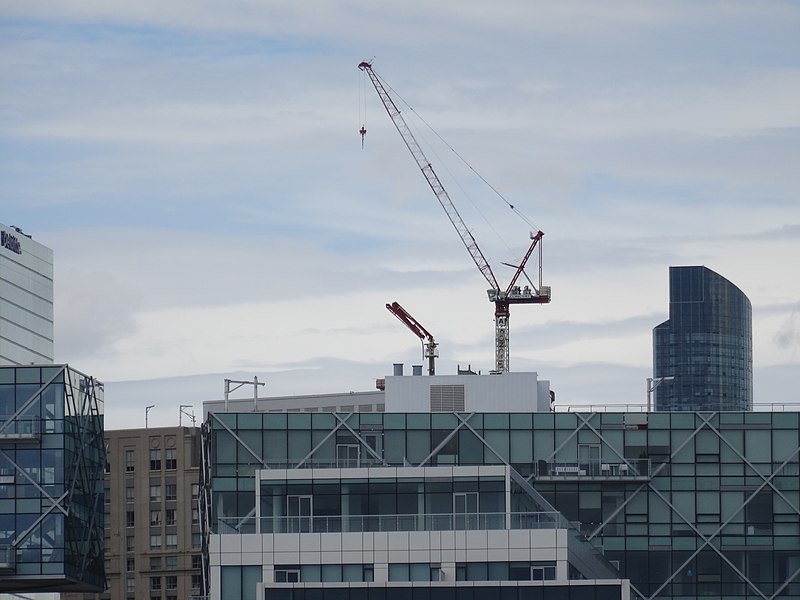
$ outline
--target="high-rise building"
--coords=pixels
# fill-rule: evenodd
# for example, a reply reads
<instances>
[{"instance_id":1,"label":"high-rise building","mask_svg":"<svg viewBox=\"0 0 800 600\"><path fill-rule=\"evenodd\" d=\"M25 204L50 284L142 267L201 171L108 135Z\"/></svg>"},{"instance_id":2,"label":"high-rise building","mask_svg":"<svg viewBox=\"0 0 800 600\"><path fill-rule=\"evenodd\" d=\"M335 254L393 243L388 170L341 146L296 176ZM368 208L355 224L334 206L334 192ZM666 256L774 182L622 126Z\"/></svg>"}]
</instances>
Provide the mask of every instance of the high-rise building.
<instances>
[{"instance_id":1,"label":"high-rise building","mask_svg":"<svg viewBox=\"0 0 800 600\"><path fill-rule=\"evenodd\" d=\"M0 591L27 595L36 592L101 591L105 586L103 555L103 468L105 461L103 438L103 384L65 365L0 367Z\"/></svg>"},{"instance_id":2,"label":"high-rise building","mask_svg":"<svg viewBox=\"0 0 800 600\"><path fill-rule=\"evenodd\" d=\"M52 363L54 359L53 328L53 251L37 242L17 227L10 227L0 224L0 365L23 365Z\"/></svg>"},{"instance_id":3,"label":"high-rise building","mask_svg":"<svg viewBox=\"0 0 800 600\"><path fill-rule=\"evenodd\" d=\"M63 600L90 599L113 600L144 599L183 600L201 593L201 541L199 507L199 429L194 427L159 427L150 428L106 431L105 436L107 455L105 482L105 565L109 588L101 594L63 596Z\"/></svg>"},{"instance_id":4,"label":"high-rise building","mask_svg":"<svg viewBox=\"0 0 800 600\"><path fill-rule=\"evenodd\" d=\"M680 266L669 268L669 286L670 290L669 319L653 329L653 386L656 410L670 411L735 410L752 410L752 311L750 301L740 289L722 276L703 266Z\"/></svg>"}]
</instances>

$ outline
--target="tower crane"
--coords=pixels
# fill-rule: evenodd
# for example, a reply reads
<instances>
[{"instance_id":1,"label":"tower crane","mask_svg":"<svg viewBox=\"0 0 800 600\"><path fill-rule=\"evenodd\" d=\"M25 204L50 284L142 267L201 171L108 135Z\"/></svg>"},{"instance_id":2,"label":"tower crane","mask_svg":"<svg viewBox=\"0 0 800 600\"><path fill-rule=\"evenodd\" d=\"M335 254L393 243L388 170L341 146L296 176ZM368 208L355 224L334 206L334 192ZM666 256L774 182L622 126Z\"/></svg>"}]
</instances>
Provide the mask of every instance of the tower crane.
<instances>
[{"instance_id":1,"label":"tower crane","mask_svg":"<svg viewBox=\"0 0 800 600\"><path fill-rule=\"evenodd\" d=\"M506 373L509 369L509 328L510 304L540 304L549 303L551 299L551 287L542 285L542 243L543 232L531 233L531 244L519 264L509 265L516 270L507 286L503 287L499 284L489 264L472 234L465 224L454 204L414 136L397 106L380 79L374 71L370 62L364 61L357 66L368 75L388 114L441 206L460 237L476 266L490 287L487 292L489 300L495 307L495 373ZM538 286L525 274L525 266L538 246ZM516 285L520 276L524 276L528 283L524 288Z\"/></svg>"},{"instance_id":2,"label":"tower crane","mask_svg":"<svg viewBox=\"0 0 800 600\"><path fill-rule=\"evenodd\" d=\"M415 334L423 343L424 349L423 356L428 359L428 374L431 376L435 375L435 358L439 357L438 348L438 343L435 342L433 335L397 302L390 304L386 304L386 308L393 314Z\"/></svg>"}]
</instances>

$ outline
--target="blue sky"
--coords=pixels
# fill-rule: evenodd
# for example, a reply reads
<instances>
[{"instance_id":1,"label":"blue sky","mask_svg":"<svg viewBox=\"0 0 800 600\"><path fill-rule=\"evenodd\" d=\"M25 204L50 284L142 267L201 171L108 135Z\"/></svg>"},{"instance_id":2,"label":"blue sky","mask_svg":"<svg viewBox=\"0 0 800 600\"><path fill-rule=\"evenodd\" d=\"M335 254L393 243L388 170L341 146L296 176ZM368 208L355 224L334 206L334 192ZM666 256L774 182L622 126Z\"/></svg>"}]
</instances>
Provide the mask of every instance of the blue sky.
<instances>
[{"instance_id":1,"label":"blue sky","mask_svg":"<svg viewBox=\"0 0 800 600\"><path fill-rule=\"evenodd\" d=\"M442 373L468 363L485 371L492 367L493 322L484 284L372 91L367 87L366 146L359 140L359 61L375 57L375 69L476 169L545 232L544 280L553 287L553 303L543 307L517 307L511 318L511 368L537 371L550 380L562 403L641 403L651 366L651 328L667 317L667 269L672 264L705 264L737 284L753 302L756 402L798 401L794 383L800 368L800 208L797 169L800 157L800 7L794 2L592 2L454 1L405 3L198 1L111 3L100 0L2 1L0 15L0 221L20 226L56 252L56 357L106 381L109 426L143 422L143 406L156 403L150 422L176 423L178 406L220 397L224 376L266 378L270 395L368 389L397 362L421 363L417 341L383 307L396 299L440 339ZM502 281L509 275L499 263L519 256L526 247L527 229L441 147L431 146L429 155L453 198Z\"/></svg>"}]
</instances>

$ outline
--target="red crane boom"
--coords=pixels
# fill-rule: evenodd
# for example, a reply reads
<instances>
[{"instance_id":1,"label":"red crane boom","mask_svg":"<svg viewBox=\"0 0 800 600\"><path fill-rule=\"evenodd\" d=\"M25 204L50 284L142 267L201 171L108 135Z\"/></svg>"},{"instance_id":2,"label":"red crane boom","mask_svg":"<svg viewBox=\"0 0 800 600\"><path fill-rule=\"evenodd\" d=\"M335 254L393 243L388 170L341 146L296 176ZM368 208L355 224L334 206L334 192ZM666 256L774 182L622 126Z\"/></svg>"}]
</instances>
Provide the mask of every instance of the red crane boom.
<instances>
[{"instance_id":1,"label":"red crane boom","mask_svg":"<svg viewBox=\"0 0 800 600\"><path fill-rule=\"evenodd\" d=\"M396 301L391 304L386 304L386 308L394 315L423 342L424 351L423 352L424 357L428 359L428 374L432 376L435 375L435 360L438 356L438 345L434 340L434 336ZM427 338L427 343L424 342Z\"/></svg>"},{"instance_id":2,"label":"red crane boom","mask_svg":"<svg viewBox=\"0 0 800 600\"><path fill-rule=\"evenodd\" d=\"M542 256L542 230L531 236L532 243L519 265L510 265L517 269L509 284L504 290L498 282L489 264L473 236L465 224L454 204L404 119L399 109L368 61L363 61L358 65L361 70L367 73L388 114L433 192L462 241L481 274L491 287L488 291L489 300L495 304L495 373L501 373L509 371L509 321L511 304L549 303L551 298L550 286L542 286L541 260ZM524 272L527 262L538 244L539 260L538 286L533 283ZM520 275L525 275L530 285L522 289L515 285Z\"/></svg>"}]
</instances>

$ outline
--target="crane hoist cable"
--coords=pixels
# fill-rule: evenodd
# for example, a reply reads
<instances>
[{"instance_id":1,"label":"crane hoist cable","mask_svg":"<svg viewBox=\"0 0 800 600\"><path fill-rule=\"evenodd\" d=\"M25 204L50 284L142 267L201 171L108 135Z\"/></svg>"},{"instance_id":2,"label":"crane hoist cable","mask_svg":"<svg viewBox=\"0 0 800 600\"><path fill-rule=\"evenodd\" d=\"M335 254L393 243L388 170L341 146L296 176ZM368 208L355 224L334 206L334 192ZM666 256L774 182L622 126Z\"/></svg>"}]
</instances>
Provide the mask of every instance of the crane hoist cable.
<instances>
[{"instance_id":1,"label":"crane hoist cable","mask_svg":"<svg viewBox=\"0 0 800 600\"><path fill-rule=\"evenodd\" d=\"M434 128L389 84L378 75L375 74L384 86L390 90L394 96L426 126L456 157L469 169L509 208L529 227L534 230L538 229L529 219L494 186L469 162L445 139L440 135L438 131Z\"/></svg>"}]
</instances>

